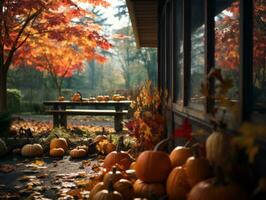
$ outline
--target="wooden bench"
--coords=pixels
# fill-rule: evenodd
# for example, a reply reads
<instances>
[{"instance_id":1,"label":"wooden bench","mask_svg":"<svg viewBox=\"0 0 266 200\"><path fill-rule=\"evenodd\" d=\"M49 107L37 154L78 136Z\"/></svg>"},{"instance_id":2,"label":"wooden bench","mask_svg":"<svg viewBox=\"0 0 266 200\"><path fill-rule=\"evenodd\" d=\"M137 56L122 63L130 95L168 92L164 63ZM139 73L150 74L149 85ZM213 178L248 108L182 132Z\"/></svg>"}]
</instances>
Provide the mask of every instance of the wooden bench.
<instances>
[{"instance_id":1,"label":"wooden bench","mask_svg":"<svg viewBox=\"0 0 266 200\"><path fill-rule=\"evenodd\" d=\"M54 127L58 127L60 126L67 127L67 116L79 115L100 116L114 116L114 128L116 132L122 131L123 127L122 121L124 116L128 115L128 110L125 110L129 107L130 103L129 101L123 103L123 102L119 103L115 102L96 103L94 102L79 102L81 103L65 102L52 101L48 102L44 102L44 105L49 105L54 107L51 109L46 110L46 113L54 115L53 116L53 123ZM72 109L74 108L68 109L65 107L70 106L74 106L72 105L83 106L89 106L93 105L97 107L98 106L108 106L108 109ZM110 106L114 106L115 109L110 109L109 110Z\"/></svg>"}]
</instances>

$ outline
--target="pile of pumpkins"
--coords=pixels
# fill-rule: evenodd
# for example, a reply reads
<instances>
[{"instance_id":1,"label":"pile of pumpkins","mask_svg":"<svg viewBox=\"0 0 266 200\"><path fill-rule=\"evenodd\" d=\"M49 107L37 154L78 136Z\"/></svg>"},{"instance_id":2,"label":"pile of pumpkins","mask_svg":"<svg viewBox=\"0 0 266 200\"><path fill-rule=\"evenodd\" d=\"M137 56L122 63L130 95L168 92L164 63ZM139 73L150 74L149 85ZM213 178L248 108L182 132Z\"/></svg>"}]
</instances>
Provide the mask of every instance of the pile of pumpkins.
<instances>
[{"instance_id":1,"label":"pile of pumpkins","mask_svg":"<svg viewBox=\"0 0 266 200\"><path fill-rule=\"evenodd\" d=\"M99 135L95 137L95 139L90 141L88 145L83 145L77 146L73 149L69 151L69 154L71 158L83 158L90 154L96 153L96 148L97 144L100 148L100 151L106 155L107 154L108 154L116 149L116 145L112 143L108 140L106 135ZM50 142L50 146L49 155L52 157L59 157L57 158L63 157L66 153L68 151L69 147L68 143L66 139L61 137L54 137ZM22 156L27 157L38 157L42 156L44 152L43 147L39 144L27 144L22 147L21 151L20 151ZM5 143L0 140L0 150L3 149L0 153L5 151L6 153L7 149Z\"/></svg>"},{"instance_id":2,"label":"pile of pumpkins","mask_svg":"<svg viewBox=\"0 0 266 200\"><path fill-rule=\"evenodd\" d=\"M191 148L180 146L176 147L170 154L161 151L157 151L158 146L152 151L143 151L138 157L134 163L130 156L125 152L114 151L110 153L105 157L103 166L108 173L104 177L102 182L97 184L92 190L90 194L91 199L95 200L102 199L112 199L113 195L118 197L114 199L134 199L134 197L151 199L154 198L162 198L166 197L170 200L206 200L210 199L221 200L232 200L236 199L243 200L247 199L245 192L237 184L223 180L223 178L217 176L213 176L213 171L211 166L216 165L223 164L224 157L223 153L226 152L228 137L222 134L215 132L211 134L206 143L206 148L207 158L201 155L201 146L195 145ZM132 167L131 174L134 174L135 179L125 180L117 169L113 171L113 165L125 172ZM111 179L112 184L109 183ZM125 197L123 194L127 194ZM100 198L104 196L105 198Z\"/></svg>"}]
</instances>

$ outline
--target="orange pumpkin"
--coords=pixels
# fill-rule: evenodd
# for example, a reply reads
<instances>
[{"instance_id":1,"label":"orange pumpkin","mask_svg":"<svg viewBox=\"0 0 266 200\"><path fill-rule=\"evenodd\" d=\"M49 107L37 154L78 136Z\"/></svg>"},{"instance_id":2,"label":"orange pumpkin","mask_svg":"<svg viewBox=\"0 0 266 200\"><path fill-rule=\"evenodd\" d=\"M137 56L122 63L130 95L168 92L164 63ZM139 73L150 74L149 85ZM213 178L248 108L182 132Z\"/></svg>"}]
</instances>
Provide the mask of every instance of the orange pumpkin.
<instances>
[{"instance_id":1,"label":"orange pumpkin","mask_svg":"<svg viewBox=\"0 0 266 200\"><path fill-rule=\"evenodd\" d=\"M132 184L129 180L123 179L121 179L117 181L114 185L114 189L120 193L123 197L124 200L132 200L134 197L134 189Z\"/></svg>"},{"instance_id":2,"label":"orange pumpkin","mask_svg":"<svg viewBox=\"0 0 266 200\"><path fill-rule=\"evenodd\" d=\"M175 199L182 200L186 200L186 197L190 190L190 187L187 181L187 176L183 168L181 167L175 167L171 172L168 177L167 182L166 188L168 197L169 200L177 200Z\"/></svg>"},{"instance_id":3,"label":"orange pumpkin","mask_svg":"<svg viewBox=\"0 0 266 200\"><path fill-rule=\"evenodd\" d=\"M109 95L106 95L102 98L104 98L104 101L109 101L110 98Z\"/></svg>"},{"instance_id":4,"label":"orange pumpkin","mask_svg":"<svg viewBox=\"0 0 266 200\"><path fill-rule=\"evenodd\" d=\"M27 157L33 157L42 156L43 152L43 149L41 145L39 144L27 144L23 146L21 150L21 155Z\"/></svg>"},{"instance_id":5,"label":"orange pumpkin","mask_svg":"<svg viewBox=\"0 0 266 200\"><path fill-rule=\"evenodd\" d=\"M100 182L98 183L94 186L90 192L90 199L94 199L92 198L96 195L95 194L102 190L106 189L106 187L105 187L103 182Z\"/></svg>"},{"instance_id":6,"label":"orange pumpkin","mask_svg":"<svg viewBox=\"0 0 266 200\"><path fill-rule=\"evenodd\" d=\"M94 195L93 200L123 200L123 199L122 195L118 192L113 190L113 189L105 189L100 191Z\"/></svg>"},{"instance_id":7,"label":"orange pumpkin","mask_svg":"<svg viewBox=\"0 0 266 200\"><path fill-rule=\"evenodd\" d=\"M192 150L190 148L182 146L178 146L174 148L170 154L170 158L172 165L173 168L178 166L182 166L186 161L189 157L193 156Z\"/></svg>"},{"instance_id":8,"label":"orange pumpkin","mask_svg":"<svg viewBox=\"0 0 266 200\"><path fill-rule=\"evenodd\" d=\"M199 146L198 145L193 147L193 154L195 155L187 159L186 163L184 164L184 168L188 178L188 182L191 187L192 187L199 182L208 178L210 178L211 174L211 169L209 163L207 159L203 157L200 157L199 148Z\"/></svg>"},{"instance_id":9,"label":"orange pumpkin","mask_svg":"<svg viewBox=\"0 0 266 200\"><path fill-rule=\"evenodd\" d=\"M114 165L119 165L117 166L123 170L125 170L129 169L130 165L132 161L131 157L127 153L120 150L121 147L123 142L123 137L120 137L117 146L117 150L110 153L105 157L103 167L107 169L108 172Z\"/></svg>"},{"instance_id":10,"label":"orange pumpkin","mask_svg":"<svg viewBox=\"0 0 266 200\"><path fill-rule=\"evenodd\" d=\"M99 94L96 98L97 101L104 101L104 96L100 95Z\"/></svg>"},{"instance_id":11,"label":"orange pumpkin","mask_svg":"<svg viewBox=\"0 0 266 200\"><path fill-rule=\"evenodd\" d=\"M139 179L137 180L136 180L133 186L136 197L146 198L150 199L155 195L157 199L158 198L162 197L166 192L164 184L158 183L146 183Z\"/></svg>"},{"instance_id":12,"label":"orange pumpkin","mask_svg":"<svg viewBox=\"0 0 266 200\"><path fill-rule=\"evenodd\" d=\"M81 93L80 92L76 92L76 94L75 92L71 98L72 101L81 101L82 99Z\"/></svg>"},{"instance_id":13,"label":"orange pumpkin","mask_svg":"<svg viewBox=\"0 0 266 200\"><path fill-rule=\"evenodd\" d=\"M62 157L63 156L65 152L63 148L54 148L49 150L51 151L49 153L51 157Z\"/></svg>"},{"instance_id":14,"label":"orange pumpkin","mask_svg":"<svg viewBox=\"0 0 266 200\"><path fill-rule=\"evenodd\" d=\"M115 182L123 178L122 173L120 171L119 172L115 166L114 168L113 166L112 171L110 171L104 175L103 182L106 188L110 185L111 182L112 186Z\"/></svg>"},{"instance_id":15,"label":"orange pumpkin","mask_svg":"<svg viewBox=\"0 0 266 200\"><path fill-rule=\"evenodd\" d=\"M87 155L87 151L84 149L80 148L76 148L72 150L71 149L70 154L71 158L82 158L86 156Z\"/></svg>"},{"instance_id":16,"label":"orange pumpkin","mask_svg":"<svg viewBox=\"0 0 266 200\"><path fill-rule=\"evenodd\" d=\"M63 148L65 152L66 150L67 152L68 146L68 144L65 138L61 138L57 137L58 138L53 138L50 143L50 149L57 148Z\"/></svg>"},{"instance_id":17,"label":"orange pumpkin","mask_svg":"<svg viewBox=\"0 0 266 200\"><path fill-rule=\"evenodd\" d=\"M137 177L143 181L147 183L151 183L164 182L167 178L172 168L171 166L171 162L169 157L168 154L161 151L157 151L157 150L161 144L169 140L170 139L166 139L157 144L153 151L145 151L140 154L137 159L136 162L135 168Z\"/></svg>"},{"instance_id":18,"label":"orange pumpkin","mask_svg":"<svg viewBox=\"0 0 266 200\"><path fill-rule=\"evenodd\" d=\"M200 182L194 186L188 195L188 196L187 200L245 200L249 199L247 195L238 185L234 184L221 184L218 180L218 183L216 178L212 178L214 179L210 179Z\"/></svg>"},{"instance_id":19,"label":"orange pumpkin","mask_svg":"<svg viewBox=\"0 0 266 200\"><path fill-rule=\"evenodd\" d=\"M65 100L64 96L59 96L58 99L58 101L64 101Z\"/></svg>"}]
</instances>

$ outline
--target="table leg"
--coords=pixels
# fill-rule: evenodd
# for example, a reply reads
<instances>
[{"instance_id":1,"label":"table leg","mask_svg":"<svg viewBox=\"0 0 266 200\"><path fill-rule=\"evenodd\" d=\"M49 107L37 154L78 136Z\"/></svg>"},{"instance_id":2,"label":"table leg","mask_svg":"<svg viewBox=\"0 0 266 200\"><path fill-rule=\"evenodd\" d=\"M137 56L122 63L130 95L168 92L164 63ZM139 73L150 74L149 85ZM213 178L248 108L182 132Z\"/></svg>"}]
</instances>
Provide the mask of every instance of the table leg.
<instances>
[{"instance_id":1,"label":"table leg","mask_svg":"<svg viewBox=\"0 0 266 200\"><path fill-rule=\"evenodd\" d=\"M114 127L116 132L119 132L123 130L122 117L122 115L115 115L114 118Z\"/></svg>"},{"instance_id":2,"label":"table leg","mask_svg":"<svg viewBox=\"0 0 266 200\"><path fill-rule=\"evenodd\" d=\"M53 127L59 127L60 123L59 122L59 115L58 114L54 114L53 117Z\"/></svg>"},{"instance_id":3,"label":"table leg","mask_svg":"<svg viewBox=\"0 0 266 200\"><path fill-rule=\"evenodd\" d=\"M59 127L60 123L59 115L58 114L54 114L53 117L53 127ZM60 108L56 105L54 105L53 108L54 110L58 110Z\"/></svg>"}]
</instances>

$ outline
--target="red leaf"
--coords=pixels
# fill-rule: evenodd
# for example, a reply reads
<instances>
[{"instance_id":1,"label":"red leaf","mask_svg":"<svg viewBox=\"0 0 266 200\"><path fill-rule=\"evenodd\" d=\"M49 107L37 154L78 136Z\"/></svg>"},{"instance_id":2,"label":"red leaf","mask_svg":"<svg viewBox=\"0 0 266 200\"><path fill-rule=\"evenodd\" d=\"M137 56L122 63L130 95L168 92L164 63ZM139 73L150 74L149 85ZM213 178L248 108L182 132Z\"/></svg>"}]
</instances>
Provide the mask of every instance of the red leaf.
<instances>
[{"instance_id":1,"label":"red leaf","mask_svg":"<svg viewBox=\"0 0 266 200\"><path fill-rule=\"evenodd\" d=\"M191 133L192 131L192 127L188 119L189 118L185 118L183 121L183 122L180 127L181 128L176 129L174 132L174 137L179 137L184 138L188 140L192 139Z\"/></svg>"}]
</instances>

